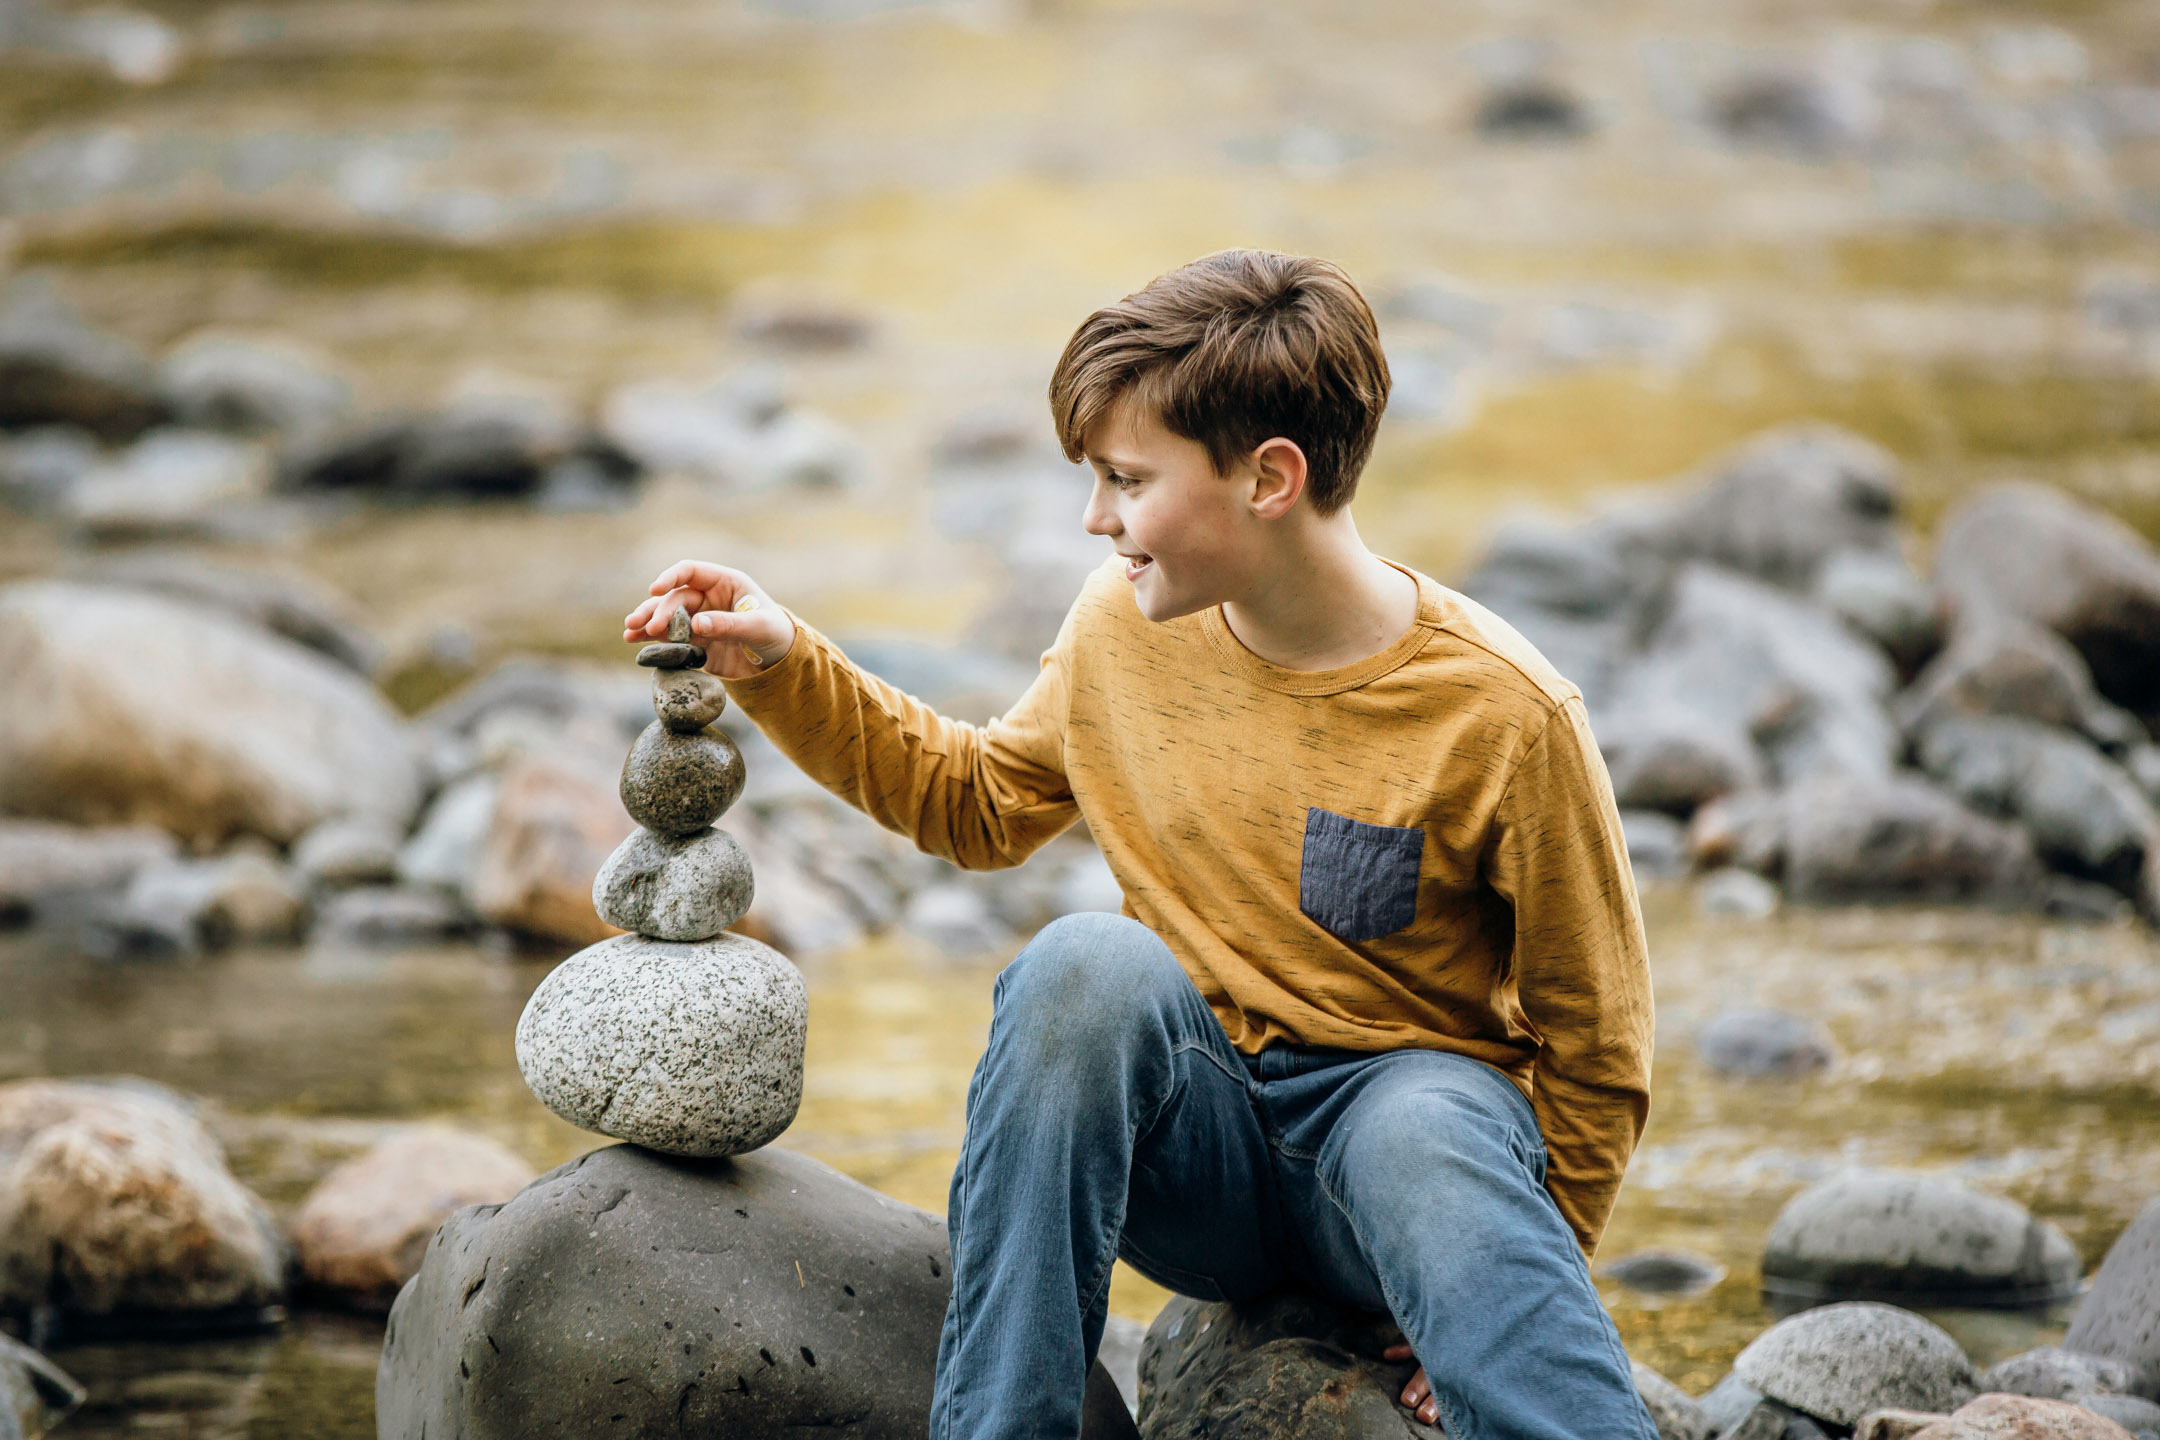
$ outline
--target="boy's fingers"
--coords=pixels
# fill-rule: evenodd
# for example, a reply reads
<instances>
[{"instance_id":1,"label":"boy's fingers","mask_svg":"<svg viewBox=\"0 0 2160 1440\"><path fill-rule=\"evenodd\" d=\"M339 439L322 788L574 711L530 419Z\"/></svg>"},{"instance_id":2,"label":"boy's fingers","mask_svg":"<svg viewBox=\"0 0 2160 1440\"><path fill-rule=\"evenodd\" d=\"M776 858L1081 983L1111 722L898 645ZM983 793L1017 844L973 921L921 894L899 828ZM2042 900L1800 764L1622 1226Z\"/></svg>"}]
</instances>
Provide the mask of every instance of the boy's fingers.
<instances>
[{"instance_id":1,"label":"boy's fingers","mask_svg":"<svg viewBox=\"0 0 2160 1440\"><path fill-rule=\"evenodd\" d=\"M1387 1347L1383 1353L1383 1359L1390 1361L1400 1361L1412 1358L1412 1347L1406 1342L1399 1342Z\"/></svg>"},{"instance_id":2,"label":"boy's fingers","mask_svg":"<svg viewBox=\"0 0 2160 1440\"><path fill-rule=\"evenodd\" d=\"M739 590L748 588L748 577L737 571L707 562L684 560L671 567L656 578L651 587L652 593L657 596L679 588L691 588L703 592L724 592L729 598Z\"/></svg>"}]
</instances>

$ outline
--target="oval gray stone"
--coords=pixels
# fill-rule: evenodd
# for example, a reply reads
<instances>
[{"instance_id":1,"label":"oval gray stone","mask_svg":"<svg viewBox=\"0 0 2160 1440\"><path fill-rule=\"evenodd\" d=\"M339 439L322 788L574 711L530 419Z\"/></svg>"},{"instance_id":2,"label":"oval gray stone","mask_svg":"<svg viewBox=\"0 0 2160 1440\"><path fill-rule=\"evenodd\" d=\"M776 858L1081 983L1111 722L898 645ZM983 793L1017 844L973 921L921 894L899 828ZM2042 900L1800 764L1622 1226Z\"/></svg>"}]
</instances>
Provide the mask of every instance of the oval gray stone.
<instances>
[{"instance_id":1,"label":"oval gray stone","mask_svg":"<svg viewBox=\"0 0 2160 1440\"><path fill-rule=\"evenodd\" d=\"M655 713L663 724L676 733L696 734L719 718L727 704L725 687L719 678L699 668L657 670L654 677L653 696Z\"/></svg>"},{"instance_id":2,"label":"oval gray stone","mask_svg":"<svg viewBox=\"0 0 2160 1440\"><path fill-rule=\"evenodd\" d=\"M1949 1413L1977 1394L1977 1374L1953 1337L1917 1314L1890 1305L1854 1301L1810 1310L1772 1326L1739 1354L1732 1374L1764 1395L1818 1418L1850 1427L1871 1409L1899 1409Z\"/></svg>"},{"instance_id":3,"label":"oval gray stone","mask_svg":"<svg viewBox=\"0 0 2160 1440\"><path fill-rule=\"evenodd\" d=\"M702 831L720 817L740 795L747 775L740 751L724 732L677 735L657 719L641 733L626 759L620 786L621 801L630 815L647 828L666 835L687 835Z\"/></svg>"},{"instance_id":4,"label":"oval gray stone","mask_svg":"<svg viewBox=\"0 0 2160 1440\"><path fill-rule=\"evenodd\" d=\"M2136 1435L2160 1432L2160 1404L2138 1396L2103 1391L2084 1394L2074 1398L2074 1403L2081 1408L2111 1420Z\"/></svg>"},{"instance_id":5,"label":"oval gray stone","mask_svg":"<svg viewBox=\"0 0 2160 1440\"><path fill-rule=\"evenodd\" d=\"M1836 1058L1836 1045L1821 1023L1785 1012L1758 1008L1734 1008L1714 1016L1695 1035L1698 1052L1711 1067L1725 1074L1755 1078L1800 1076L1828 1068Z\"/></svg>"},{"instance_id":6,"label":"oval gray stone","mask_svg":"<svg viewBox=\"0 0 2160 1440\"><path fill-rule=\"evenodd\" d=\"M2160 1398L2160 1198L2149 1199L2132 1222L2112 1244L2095 1273L2091 1287L2071 1321L2063 1342L2066 1349L2120 1360L2130 1368L2130 1390L2150 1398Z\"/></svg>"},{"instance_id":7,"label":"oval gray stone","mask_svg":"<svg viewBox=\"0 0 2160 1440\"><path fill-rule=\"evenodd\" d=\"M705 652L697 646L685 643L658 642L641 647L636 657L636 663L643 667L661 669L680 669L701 666L706 662Z\"/></svg>"},{"instance_id":8,"label":"oval gray stone","mask_svg":"<svg viewBox=\"0 0 2160 1440\"><path fill-rule=\"evenodd\" d=\"M1724 1279L1728 1269L1710 1257L1685 1250L1656 1248L1632 1252L1600 1265L1598 1275L1647 1294L1690 1296L1705 1294Z\"/></svg>"},{"instance_id":9,"label":"oval gray stone","mask_svg":"<svg viewBox=\"0 0 2160 1440\"><path fill-rule=\"evenodd\" d=\"M726 832L710 829L676 838L641 829L624 841L600 868L593 885L594 906L601 919L619 928L670 941L698 941L718 936L747 911L755 894L751 866L739 843Z\"/></svg>"},{"instance_id":10,"label":"oval gray stone","mask_svg":"<svg viewBox=\"0 0 2160 1440\"><path fill-rule=\"evenodd\" d=\"M2075 1292L2083 1267L2076 1248L2058 1227L2037 1220L2014 1201L1979 1193L1942 1177L1866 1169L1835 1176L1805 1190L1786 1205L1771 1228L1762 1265L1764 1292L1774 1307L1793 1308L1830 1301L1871 1298L1916 1305L2026 1307L2046 1304Z\"/></svg>"},{"instance_id":11,"label":"oval gray stone","mask_svg":"<svg viewBox=\"0 0 2160 1440\"><path fill-rule=\"evenodd\" d=\"M673 1154L711 1158L753 1150L772 1141L792 1122L800 1101L807 1020L807 995L800 973L783 955L748 937L725 934L691 945L626 934L598 943L564 960L535 990L516 1026L516 1054L527 1085L553 1112L584 1128Z\"/></svg>"},{"instance_id":12,"label":"oval gray stone","mask_svg":"<svg viewBox=\"0 0 2160 1440\"><path fill-rule=\"evenodd\" d=\"M2099 1392L2119 1392L2127 1389L2131 1379L2129 1366L2118 1360L2080 1353L2055 1346L2042 1346L2008 1357L1982 1373L1979 1383L1983 1392L2016 1394L2029 1397L2073 1401L2084 1395Z\"/></svg>"}]
</instances>

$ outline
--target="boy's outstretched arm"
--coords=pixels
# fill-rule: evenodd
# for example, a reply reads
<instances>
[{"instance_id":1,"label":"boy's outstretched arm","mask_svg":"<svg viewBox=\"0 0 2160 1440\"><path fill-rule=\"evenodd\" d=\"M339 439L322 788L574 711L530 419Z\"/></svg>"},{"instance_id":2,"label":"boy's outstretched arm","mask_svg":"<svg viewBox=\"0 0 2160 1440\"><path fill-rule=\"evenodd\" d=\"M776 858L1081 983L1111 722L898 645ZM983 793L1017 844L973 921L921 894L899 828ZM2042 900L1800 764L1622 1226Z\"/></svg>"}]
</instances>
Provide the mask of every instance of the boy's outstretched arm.
<instances>
[{"instance_id":1,"label":"boy's outstretched arm","mask_svg":"<svg viewBox=\"0 0 2160 1440\"><path fill-rule=\"evenodd\" d=\"M1512 959L1522 1009L1543 1040L1533 1070L1532 1102L1548 1151L1546 1185L1587 1256L1594 1252L1648 1114L1653 1012L1647 949L1634 882L1608 777L1580 700L1571 698L1553 713L1517 764L1497 812L1486 863L1493 888L1514 908L1515 941Z\"/></svg>"},{"instance_id":2,"label":"boy's outstretched arm","mask_svg":"<svg viewBox=\"0 0 2160 1440\"><path fill-rule=\"evenodd\" d=\"M707 649L707 670L727 680L731 697L796 764L830 790L928 851L969 869L1015 866L1078 818L1063 767L1068 624L1030 689L1006 715L980 727L949 719L851 663L828 639L796 621L742 571L686 560L659 575L648 599L625 617L625 640L640 643L663 637L675 609L691 610L693 639Z\"/></svg>"}]
</instances>

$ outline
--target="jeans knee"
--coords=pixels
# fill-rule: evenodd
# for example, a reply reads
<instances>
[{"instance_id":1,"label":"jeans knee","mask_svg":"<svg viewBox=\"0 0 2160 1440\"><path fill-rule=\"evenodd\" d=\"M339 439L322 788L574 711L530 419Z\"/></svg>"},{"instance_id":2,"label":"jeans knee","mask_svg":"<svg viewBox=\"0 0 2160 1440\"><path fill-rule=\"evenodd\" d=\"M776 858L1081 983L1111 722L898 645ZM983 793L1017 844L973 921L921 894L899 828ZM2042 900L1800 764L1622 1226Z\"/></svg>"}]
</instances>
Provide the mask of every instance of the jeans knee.
<instances>
[{"instance_id":1,"label":"jeans knee","mask_svg":"<svg viewBox=\"0 0 2160 1440\"><path fill-rule=\"evenodd\" d=\"M1469 1203L1497 1183L1508 1189L1540 1184L1543 1166L1542 1145L1533 1125L1527 1130L1505 1096L1492 1096L1438 1084L1400 1084L1377 1088L1353 1106L1347 1122L1332 1134L1321 1161L1337 1191L1417 1191L1427 1204Z\"/></svg>"},{"instance_id":2,"label":"jeans knee","mask_svg":"<svg viewBox=\"0 0 2160 1440\"><path fill-rule=\"evenodd\" d=\"M1114 913L1092 912L1065 916L1046 925L998 977L995 1024L1008 1029L1015 1040L1038 1048L1068 1038L1095 1045L1132 1032L1176 997L1174 987L1191 988L1179 964L1159 938L1138 922ZM1078 1054L1078 1047L1060 1046L1061 1051Z\"/></svg>"}]
</instances>

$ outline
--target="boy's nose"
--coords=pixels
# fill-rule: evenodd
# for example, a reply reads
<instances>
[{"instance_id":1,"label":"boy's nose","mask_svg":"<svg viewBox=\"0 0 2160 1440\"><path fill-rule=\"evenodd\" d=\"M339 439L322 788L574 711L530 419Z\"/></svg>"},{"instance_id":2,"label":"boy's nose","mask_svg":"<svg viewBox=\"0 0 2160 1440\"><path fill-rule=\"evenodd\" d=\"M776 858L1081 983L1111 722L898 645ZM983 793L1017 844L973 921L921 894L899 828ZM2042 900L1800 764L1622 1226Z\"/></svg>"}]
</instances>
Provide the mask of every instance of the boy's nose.
<instances>
[{"instance_id":1,"label":"boy's nose","mask_svg":"<svg viewBox=\"0 0 2160 1440\"><path fill-rule=\"evenodd\" d=\"M1112 506L1107 503L1107 485L1098 478L1094 484L1082 518L1083 531L1093 535L1113 537L1123 531Z\"/></svg>"}]
</instances>

